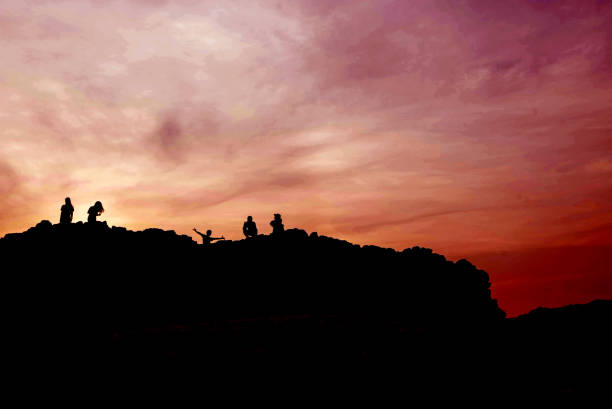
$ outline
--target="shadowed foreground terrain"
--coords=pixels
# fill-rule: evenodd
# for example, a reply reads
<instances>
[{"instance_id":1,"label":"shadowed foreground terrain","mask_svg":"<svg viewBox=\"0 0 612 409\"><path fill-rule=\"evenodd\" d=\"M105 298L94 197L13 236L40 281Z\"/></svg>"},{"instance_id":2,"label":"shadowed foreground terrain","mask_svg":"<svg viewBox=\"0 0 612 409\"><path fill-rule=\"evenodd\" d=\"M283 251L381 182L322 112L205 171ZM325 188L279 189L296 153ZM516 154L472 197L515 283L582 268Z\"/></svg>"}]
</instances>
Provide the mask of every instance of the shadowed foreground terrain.
<instances>
[{"instance_id":1,"label":"shadowed foreground terrain","mask_svg":"<svg viewBox=\"0 0 612 409\"><path fill-rule=\"evenodd\" d=\"M489 275L465 260L452 262L426 248L415 247L401 252L372 246L360 246L293 228L278 236L261 236L239 241L223 241L206 246L198 245L189 237L157 229L135 232L101 223L57 225L44 221L23 233L6 235L0 242L0 254L11 307L8 314L22 336L14 352L16 357L86 362L88 366L133 363L139 365L178 364L209 368L234 366L250 362L283 364L299 372L305 365L318 367L322 377L332 369L346 371L356 366L379 368L367 376L391 375L408 388L437 388L441 385L480 385L494 391L575 392L601 389L609 379L595 374L599 367L609 364L611 300L553 310L539 309L509 320L491 297Z\"/></svg>"}]
</instances>

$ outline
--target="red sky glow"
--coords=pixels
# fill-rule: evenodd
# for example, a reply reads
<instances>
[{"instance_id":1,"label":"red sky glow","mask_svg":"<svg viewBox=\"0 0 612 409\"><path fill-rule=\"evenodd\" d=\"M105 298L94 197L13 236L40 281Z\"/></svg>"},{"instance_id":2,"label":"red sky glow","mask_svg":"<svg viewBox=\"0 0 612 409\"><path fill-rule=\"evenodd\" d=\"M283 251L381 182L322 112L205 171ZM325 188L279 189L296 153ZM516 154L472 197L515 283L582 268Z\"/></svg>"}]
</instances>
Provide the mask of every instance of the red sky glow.
<instances>
[{"instance_id":1,"label":"red sky glow","mask_svg":"<svg viewBox=\"0 0 612 409\"><path fill-rule=\"evenodd\" d=\"M0 235L24 230L45 218L57 224L64 197L70 196L75 207L75 221L86 220L86 209L99 199L107 210L100 219L132 229L159 227L194 236L192 227L240 240L243 219L252 214L262 233L268 233L273 213L282 213L286 228L297 227L361 244L373 244L400 249L417 245L431 248L453 260L466 258L491 275L493 294L511 317L541 305L551 307L612 296L612 1L481 0L259 1L134 0L130 1L50 1L0 0Z\"/></svg>"}]
</instances>

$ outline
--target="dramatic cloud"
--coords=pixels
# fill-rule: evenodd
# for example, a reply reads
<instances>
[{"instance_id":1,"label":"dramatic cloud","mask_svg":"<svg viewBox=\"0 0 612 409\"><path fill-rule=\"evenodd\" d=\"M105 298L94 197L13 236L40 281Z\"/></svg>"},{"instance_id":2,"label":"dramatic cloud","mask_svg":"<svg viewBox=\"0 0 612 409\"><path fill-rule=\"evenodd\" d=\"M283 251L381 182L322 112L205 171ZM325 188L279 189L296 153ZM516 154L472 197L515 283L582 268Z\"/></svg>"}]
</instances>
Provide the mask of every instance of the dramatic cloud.
<instances>
[{"instance_id":1,"label":"dramatic cloud","mask_svg":"<svg viewBox=\"0 0 612 409\"><path fill-rule=\"evenodd\" d=\"M273 213L281 212L287 226L399 249L416 245L429 247L454 259L474 255L530 251L539 247L612 246L612 1L399 1L162 1L4 1L0 2L0 194L0 234L23 230L44 218L57 222L63 197L70 196L75 206L75 220L85 220L87 207L101 199L108 223L135 228L157 226L188 234L194 225L237 240L244 217L252 214L265 233ZM521 287L537 288L527 273L512 291L505 291L500 301L519 313L540 303L563 303L564 297L532 299L515 308ZM487 260L486 267L499 283L502 266Z\"/></svg>"}]
</instances>

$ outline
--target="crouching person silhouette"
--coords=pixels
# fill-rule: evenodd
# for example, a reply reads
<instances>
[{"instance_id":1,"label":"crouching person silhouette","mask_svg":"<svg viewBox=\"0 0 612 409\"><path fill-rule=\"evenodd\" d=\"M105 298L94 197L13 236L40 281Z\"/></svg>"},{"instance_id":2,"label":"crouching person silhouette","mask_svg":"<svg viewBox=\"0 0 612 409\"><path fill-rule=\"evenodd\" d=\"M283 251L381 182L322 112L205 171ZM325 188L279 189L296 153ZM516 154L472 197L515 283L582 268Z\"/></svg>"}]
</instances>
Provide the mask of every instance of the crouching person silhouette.
<instances>
[{"instance_id":1,"label":"crouching person silhouette","mask_svg":"<svg viewBox=\"0 0 612 409\"><path fill-rule=\"evenodd\" d=\"M246 238L257 236L258 232L257 230L256 223L253 221L252 216L248 216L247 220L243 225L243 234L244 234Z\"/></svg>"},{"instance_id":2,"label":"crouching person silhouette","mask_svg":"<svg viewBox=\"0 0 612 409\"><path fill-rule=\"evenodd\" d=\"M275 235L282 234L284 231L284 226L282 222L282 219L280 214L274 214L274 218L270 223L273 229L272 234Z\"/></svg>"},{"instance_id":3,"label":"crouching person silhouette","mask_svg":"<svg viewBox=\"0 0 612 409\"><path fill-rule=\"evenodd\" d=\"M211 243L212 241L217 240L226 240L223 236L218 238L212 237L211 236L212 232L211 230L207 230L205 235L200 232L195 228L194 227L194 232L195 232L202 237L202 243L203 245L207 245Z\"/></svg>"},{"instance_id":4,"label":"crouching person silhouette","mask_svg":"<svg viewBox=\"0 0 612 409\"><path fill-rule=\"evenodd\" d=\"M95 223L96 221L97 216L100 216L104 211L104 209L101 202L99 201L98 200L95 204L88 209L88 220L87 218L88 223Z\"/></svg>"},{"instance_id":5,"label":"crouching person silhouette","mask_svg":"<svg viewBox=\"0 0 612 409\"><path fill-rule=\"evenodd\" d=\"M71 203L70 197L66 197L68 198L65 198L65 204L61 206L60 223L61 224L69 224L72 222L73 216L74 208Z\"/></svg>"}]
</instances>

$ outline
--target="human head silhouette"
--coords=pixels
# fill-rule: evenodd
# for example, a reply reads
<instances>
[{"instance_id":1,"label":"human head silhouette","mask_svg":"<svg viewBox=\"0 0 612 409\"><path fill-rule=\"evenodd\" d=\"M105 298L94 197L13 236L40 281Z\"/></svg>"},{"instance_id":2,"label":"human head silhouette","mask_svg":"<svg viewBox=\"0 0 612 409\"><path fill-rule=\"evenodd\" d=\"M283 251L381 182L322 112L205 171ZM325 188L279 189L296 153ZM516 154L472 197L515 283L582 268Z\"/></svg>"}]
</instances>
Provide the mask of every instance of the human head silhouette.
<instances>
[{"instance_id":1,"label":"human head silhouette","mask_svg":"<svg viewBox=\"0 0 612 409\"><path fill-rule=\"evenodd\" d=\"M65 204L67 205L71 205L71 199L68 197L66 197L65 200Z\"/></svg>"},{"instance_id":2,"label":"human head silhouette","mask_svg":"<svg viewBox=\"0 0 612 409\"><path fill-rule=\"evenodd\" d=\"M279 214L274 214L274 219L276 220L281 219L281 215Z\"/></svg>"},{"instance_id":3,"label":"human head silhouette","mask_svg":"<svg viewBox=\"0 0 612 409\"><path fill-rule=\"evenodd\" d=\"M103 213L104 211L104 209L101 202L99 201L97 201L94 205L94 206L98 211L99 213Z\"/></svg>"},{"instance_id":4,"label":"human head silhouette","mask_svg":"<svg viewBox=\"0 0 612 409\"><path fill-rule=\"evenodd\" d=\"M252 216L248 216L247 219L247 221L250 221L248 222L252 221Z\"/></svg>"},{"instance_id":5,"label":"human head silhouette","mask_svg":"<svg viewBox=\"0 0 612 409\"><path fill-rule=\"evenodd\" d=\"M209 236L213 233L212 232L210 229L206 231L206 235Z\"/></svg>"}]
</instances>

